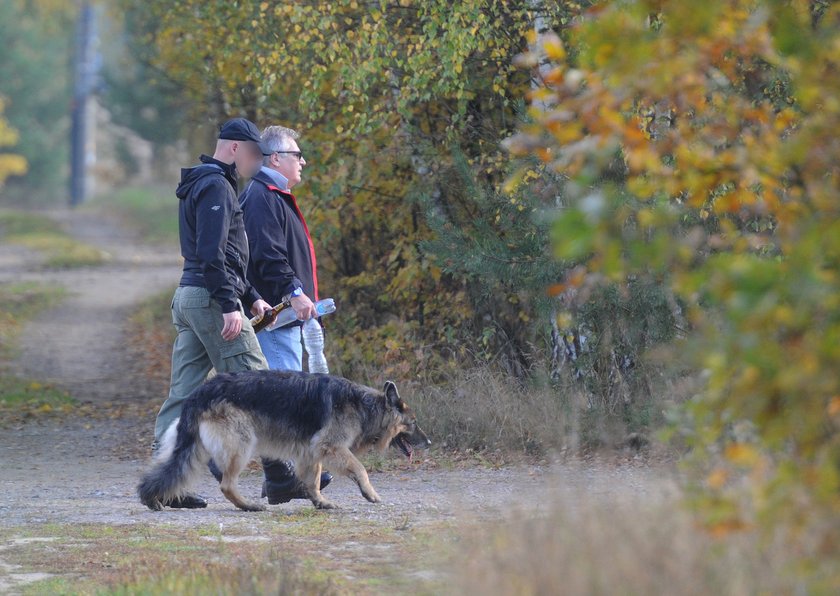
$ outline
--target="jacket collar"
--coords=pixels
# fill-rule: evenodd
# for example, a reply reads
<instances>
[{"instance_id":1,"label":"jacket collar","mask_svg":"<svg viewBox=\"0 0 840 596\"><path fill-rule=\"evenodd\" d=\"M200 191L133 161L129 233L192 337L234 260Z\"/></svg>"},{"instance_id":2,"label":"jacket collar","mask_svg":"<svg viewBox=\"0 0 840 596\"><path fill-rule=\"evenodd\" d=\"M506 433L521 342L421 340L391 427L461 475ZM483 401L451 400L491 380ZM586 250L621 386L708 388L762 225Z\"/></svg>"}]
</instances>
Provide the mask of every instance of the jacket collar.
<instances>
[{"instance_id":1,"label":"jacket collar","mask_svg":"<svg viewBox=\"0 0 840 596\"><path fill-rule=\"evenodd\" d=\"M279 172L265 166L262 166L260 172L265 174L271 179L275 186L285 191L289 191L288 183L288 179L283 175Z\"/></svg>"},{"instance_id":2,"label":"jacket collar","mask_svg":"<svg viewBox=\"0 0 840 596\"><path fill-rule=\"evenodd\" d=\"M230 183L233 188L236 189L237 185L238 174L236 170L236 163L227 164L203 153L199 158L202 163L210 165L215 165L221 168L223 174Z\"/></svg>"},{"instance_id":3,"label":"jacket collar","mask_svg":"<svg viewBox=\"0 0 840 596\"><path fill-rule=\"evenodd\" d=\"M291 195L291 191L287 188L283 188L277 184L277 182L262 168L251 180L260 182L270 190L279 192L287 195Z\"/></svg>"}]
</instances>

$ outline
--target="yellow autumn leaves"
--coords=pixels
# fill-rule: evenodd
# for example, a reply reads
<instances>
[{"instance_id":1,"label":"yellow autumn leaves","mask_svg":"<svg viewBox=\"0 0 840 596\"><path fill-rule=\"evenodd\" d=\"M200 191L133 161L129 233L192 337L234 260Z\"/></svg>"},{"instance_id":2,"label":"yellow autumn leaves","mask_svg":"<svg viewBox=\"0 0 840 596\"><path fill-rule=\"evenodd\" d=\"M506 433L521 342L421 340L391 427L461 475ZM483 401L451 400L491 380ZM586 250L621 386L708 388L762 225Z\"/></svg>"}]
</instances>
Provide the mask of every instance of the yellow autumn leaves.
<instances>
[{"instance_id":1,"label":"yellow autumn leaves","mask_svg":"<svg viewBox=\"0 0 840 596\"><path fill-rule=\"evenodd\" d=\"M0 153L0 188L9 176L21 175L27 172L27 162L23 157L12 153ZM13 147L18 141L18 132L13 128L9 124L3 117L4 100L0 96L0 148L7 147Z\"/></svg>"}]
</instances>

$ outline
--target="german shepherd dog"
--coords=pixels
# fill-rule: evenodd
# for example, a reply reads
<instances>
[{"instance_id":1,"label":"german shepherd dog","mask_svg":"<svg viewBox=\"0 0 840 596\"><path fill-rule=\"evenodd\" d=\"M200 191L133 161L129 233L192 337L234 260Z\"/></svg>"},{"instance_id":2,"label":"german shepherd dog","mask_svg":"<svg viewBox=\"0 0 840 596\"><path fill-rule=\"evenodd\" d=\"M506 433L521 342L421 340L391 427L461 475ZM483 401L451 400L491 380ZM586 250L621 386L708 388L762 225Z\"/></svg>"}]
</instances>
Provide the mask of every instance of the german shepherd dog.
<instances>
[{"instance_id":1,"label":"german shepherd dog","mask_svg":"<svg viewBox=\"0 0 840 596\"><path fill-rule=\"evenodd\" d=\"M220 487L225 497L241 510L258 511L266 509L261 503L246 501L239 492L237 484L240 473L254 457L295 461L297 474L316 509L331 509L337 507L321 495L319 486L323 463L327 463L331 471L353 478L366 500L379 503L380 498L370 483L367 471L355 456L371 449L384 450L391 444L410 458L414 447L426 447L432 444L417 424L415 416L398 394L395 383L387 381L382 392L336 376L289 371L262 370L220 374L196 389L184 402L181 416L166 432L150 469L142 478L137 489L141 502L153 510L160 510L164 501L185 494L197 475L205 471L211 457L222 472Z\"/></svg>"}]
</instances>

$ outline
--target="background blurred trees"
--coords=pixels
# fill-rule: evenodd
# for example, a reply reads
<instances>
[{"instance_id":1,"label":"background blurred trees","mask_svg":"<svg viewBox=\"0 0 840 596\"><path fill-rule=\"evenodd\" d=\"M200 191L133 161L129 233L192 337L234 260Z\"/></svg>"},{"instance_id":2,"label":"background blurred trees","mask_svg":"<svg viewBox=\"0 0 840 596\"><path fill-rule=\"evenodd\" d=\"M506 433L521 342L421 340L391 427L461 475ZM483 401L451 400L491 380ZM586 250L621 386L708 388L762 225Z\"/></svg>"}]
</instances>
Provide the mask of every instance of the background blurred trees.
<instances>
[{"instance_id":1,"label":"background blurred trees","mask_svg":"<svg viewBox=\"0 0 840 596\"><path fill-rule=\"evenodd\" d=\"M102 43L107 49L103 54L101 99L114 121L136 132L139 136L160 146L171 144L182 138L189 138L191 122L206 118L208 114L188 110L189 97L178 82L169 78L168 74L157 66L155 61L158 51L150 36L159 22L148 15L142 4L119 6L112 2L106 5L108 9L101 14L107 25L102 33ZM157 167L167 167L165 163L157 163Z\"/></svg>"},{"instance_id":2,"label":"background blurred trees","mask_svg":"<svg viewBox=\"0 0 840 596\"><path fill-rule=\"evenodd\" d=\"M3 48L3 58L0 62L0 96L5 97L5 117L23 138L16 149L28 164L27 171L16 170L4 193L29 201L47 202L58 193L64 196L69 149L68 139L71 79L69 58L72 54L74 3L64 0L8 0L0 3L0 44Z\"/></svg>"},{"instance_id":3,"label":"background blurred trees","mask_svg":"<svg viewBox=\"0 0 840 596\"><path fill-rule=\"evenodd\" d=\"M16 154L3 152L5 153L0 153L0 188L4 184L7 178L14 175L21 175L25 173L28 165L24 157ZM18 137L18 133L8 122L3 116L4 101L0 97L0 147L5 148L12 147L17 143Z\"/></svg>"}]
</instances>

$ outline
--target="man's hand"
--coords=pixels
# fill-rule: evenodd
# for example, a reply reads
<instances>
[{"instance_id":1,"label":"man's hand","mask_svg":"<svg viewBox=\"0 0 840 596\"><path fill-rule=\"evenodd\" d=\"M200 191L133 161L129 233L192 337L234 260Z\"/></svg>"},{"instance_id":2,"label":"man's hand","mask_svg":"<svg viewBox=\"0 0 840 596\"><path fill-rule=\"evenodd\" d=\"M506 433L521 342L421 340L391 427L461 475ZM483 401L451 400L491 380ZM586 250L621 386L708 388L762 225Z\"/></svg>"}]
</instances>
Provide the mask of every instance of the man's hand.
<instances>
[{"instance_id":1,"label":"man's hand","mask_svg":"<svg viewBox=\"0 0 840 596\"><path fill-rule=\"evenodd\" d=\"M292 307L295 312L298 319L304 321L317 316L317 312L313 303L304 293L302 295L291 298L290 302Z\"/></svg>"},{"instance_id":2,"label":"man's hand","mask_svg":"<svg viewBox=\"0 0 840 596\"><path fill-rule=\"evenodd\" d=\"M273 309L271 308L273 307L264 300L260 299L253 303L250 310L251 310L252 315L257 316L262 315L265 311Z\"/></svg>"},{"instance_id":3,"label":"man's hand","mask_svg":"<svg viewBox=\"0 0 840 596\"><path fill-rule=\"evenodd\" d=\"M224 323L221 335L225 341L230 341L236 338L240 334L242 327L242 314L238 311L227 313L223 313L223 319Z\"/></svg>"}]
</instances>

